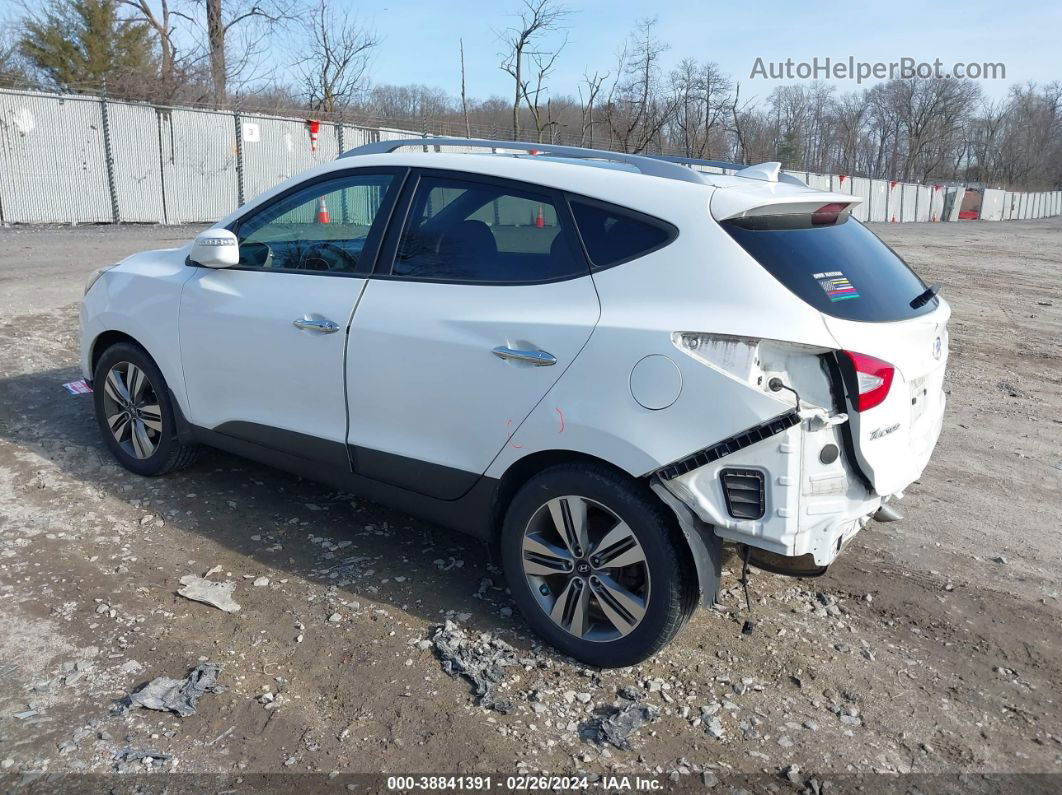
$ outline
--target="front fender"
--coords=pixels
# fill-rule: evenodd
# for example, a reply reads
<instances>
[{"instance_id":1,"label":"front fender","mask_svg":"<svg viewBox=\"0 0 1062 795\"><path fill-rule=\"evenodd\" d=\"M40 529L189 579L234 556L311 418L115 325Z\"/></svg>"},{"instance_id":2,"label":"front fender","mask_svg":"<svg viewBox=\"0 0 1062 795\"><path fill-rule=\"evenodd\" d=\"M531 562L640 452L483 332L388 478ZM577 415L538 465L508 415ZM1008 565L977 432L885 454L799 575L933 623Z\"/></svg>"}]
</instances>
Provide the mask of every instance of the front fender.
<instances>
[{"instance_id":1,"label":"front fender","mask_svg":"<svg viewBox=\"0 0 1062 795\"><path fill-rule=\"evenodd\" d=\"M184 265L184 256L176 250L140 253L102 275L82 300L80 311L80 363L84 378L93 379L92 362L97 357L99 340L110 331L130 338L147 351L162 372L172 394L183 410L187 411L187 398L181 361L178 324L182 286L195 274L195 269Z\"/></svg>"}]
</instances>

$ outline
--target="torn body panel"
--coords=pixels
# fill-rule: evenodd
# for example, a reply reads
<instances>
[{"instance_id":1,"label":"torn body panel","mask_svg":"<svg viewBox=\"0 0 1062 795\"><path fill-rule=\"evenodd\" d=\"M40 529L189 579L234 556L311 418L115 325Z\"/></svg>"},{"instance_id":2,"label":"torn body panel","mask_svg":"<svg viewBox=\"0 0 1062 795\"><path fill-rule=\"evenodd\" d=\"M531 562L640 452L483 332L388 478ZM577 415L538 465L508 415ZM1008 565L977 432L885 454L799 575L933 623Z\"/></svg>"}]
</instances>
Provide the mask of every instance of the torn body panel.
<instances>
[{"instance_id":1,"label":"torn body panel","mask_svg":"<svg viewBox=\"0 0 1062 795\"><path fill-rule=\"evenodd\" d=\"M668 481L661 481L666 488L694 511L700 520L713 526L720 537L788 557L811 554L817 566L828 566L881 505L881 498L867 489L851 472L840 455L828 465L821 460L821 451L828 446L839 447L841 441L838 427L824 427L812 431L813 419L805 419L782 433ZM722 474L727 470L749 470L763 474L763 516L758 519L736 518L729 512Z\"/></svg>"},{"instance_id":2,"label":"torn body panel","mask_svg":"<svg viewBox=\"0 0 1062 795\"><path fill-rule=\"evenodd\" d=\"M676 344L707 366L725 370L752 389L778 391L793 401L792 420L781 424L759 441L733 449L694 468L664 469L660 483L690 508L702 522L713 525L718 536L787 557L811 555L816 566L827 566L881 505L881 497L869 490L844 452L843 426L849 415L835 412L835 398L821 348L767 340L738 340L709 335L677 335ZM757 510L748 509L753 501L760 500Z\"/></svg>"}]
</instances>

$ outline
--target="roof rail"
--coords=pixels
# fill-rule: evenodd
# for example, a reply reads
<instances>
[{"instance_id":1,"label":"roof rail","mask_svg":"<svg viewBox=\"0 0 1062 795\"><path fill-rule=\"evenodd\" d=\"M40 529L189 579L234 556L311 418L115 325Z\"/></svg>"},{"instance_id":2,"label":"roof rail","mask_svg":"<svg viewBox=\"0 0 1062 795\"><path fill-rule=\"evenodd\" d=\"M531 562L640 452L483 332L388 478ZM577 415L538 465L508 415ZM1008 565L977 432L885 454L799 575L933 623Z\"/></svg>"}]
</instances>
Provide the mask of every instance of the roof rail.
<instances>
[{"instance_id":1,"label":"roof rail","mask_svg":"<svg viewBox=\"0 0 1062 795\"><path fill-rule=\"evenodd\" d=\"M676 180L702 184L707 182L699 173L678 163L661 158L570 146L561 146L552 144L444 137L425 137L373 142L344 152L338 158L344 158L362 155L389 153L406 146L455 146L523 151L546 156L602 160L630 165L643 174ZM728 166L738 168L744 166Z\"/></svg>"},{"instance_id":2,"label":"roof rail","mask_svg":"<svg viewBox=\"0 0 1062 795\"><path fill-rule=\"evenodd\" d=\"M740 164L721 161L659 155L651 155L650 157L688 166L699 166L719 168L733 171L732 176L770 182L784 182L807 187L807 183L795 176L785 173L782 169L782 164L778 162L766 162L753 165Z\"/></svg>"},{"instance_id":3,"label":"roof rail","mask_svg":"<svg viewBox=\"0 0 1062 795\"><path fill-rule=\"evenodd\" d=\"M701 166L718 168L736 171L743 170L749 166L746 164L741 164L723 161L678 156L658 155L648 155L646 156L672 163L689 166Z\"/></svg>"}]
</instances>

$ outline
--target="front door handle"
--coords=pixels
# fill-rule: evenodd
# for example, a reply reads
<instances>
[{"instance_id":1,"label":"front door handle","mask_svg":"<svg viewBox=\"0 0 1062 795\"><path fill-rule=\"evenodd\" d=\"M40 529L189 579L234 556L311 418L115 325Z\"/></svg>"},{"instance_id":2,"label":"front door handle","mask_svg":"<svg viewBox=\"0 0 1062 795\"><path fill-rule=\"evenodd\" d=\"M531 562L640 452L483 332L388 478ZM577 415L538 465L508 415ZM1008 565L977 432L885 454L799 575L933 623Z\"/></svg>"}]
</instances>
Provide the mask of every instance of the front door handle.
<instances>
[{"instance_id":1,"label":"front door handle","mask_svg":"<svg viewBox=\"0 0 1062 795\"><path fill-rule=\"evenodd\" d=\"M557 360L556 357L549 353L541 350L527 350L515 349L504 346L500 346L493 349L492 353L502 359L527 363L536 366L547 366L556 364Z\"/></svg>"},{"instance_id":2,"label":"front door handle","mask_svg":"<svg viewBox=\"0 0 1062 795\"><path fill-rule=\"evenodd\" d=\"M328 334L334 333L339 330L339 326L335 322L325 319L314 320L316 319L299 318L291 322L294 326L300 329L314 331L321 333Z\"/></svg>"}]
</instances>

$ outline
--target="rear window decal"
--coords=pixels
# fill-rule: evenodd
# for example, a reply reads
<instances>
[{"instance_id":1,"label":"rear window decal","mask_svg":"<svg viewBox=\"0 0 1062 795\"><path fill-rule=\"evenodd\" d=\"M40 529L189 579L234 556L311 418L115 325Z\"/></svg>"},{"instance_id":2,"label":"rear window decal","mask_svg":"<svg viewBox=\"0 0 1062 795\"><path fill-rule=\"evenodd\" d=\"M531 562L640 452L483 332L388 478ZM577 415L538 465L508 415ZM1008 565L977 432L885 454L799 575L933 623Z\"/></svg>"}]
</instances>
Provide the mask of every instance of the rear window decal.
<instances>
[{"instance_id":1,"label":"rear window decal","mask_svg":"<svg viewBox=\"0 0 1062 795\"><path fill-rule=\"evenodd\" d=\"M840 271L813 273L813 277L817 280L831 302L836 302L860 297L859 293L847 277Z\"/></svg>"}]
</instances>

